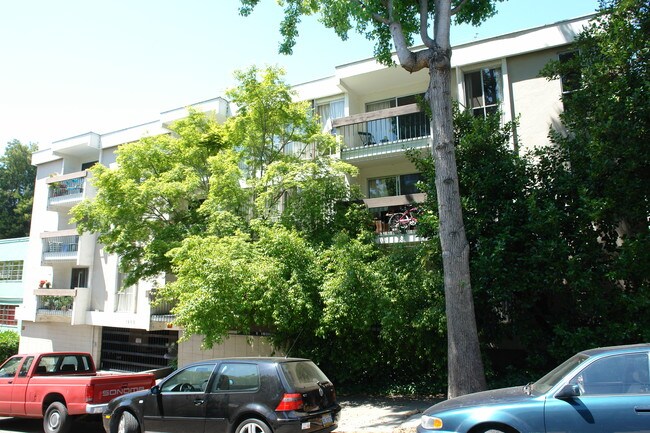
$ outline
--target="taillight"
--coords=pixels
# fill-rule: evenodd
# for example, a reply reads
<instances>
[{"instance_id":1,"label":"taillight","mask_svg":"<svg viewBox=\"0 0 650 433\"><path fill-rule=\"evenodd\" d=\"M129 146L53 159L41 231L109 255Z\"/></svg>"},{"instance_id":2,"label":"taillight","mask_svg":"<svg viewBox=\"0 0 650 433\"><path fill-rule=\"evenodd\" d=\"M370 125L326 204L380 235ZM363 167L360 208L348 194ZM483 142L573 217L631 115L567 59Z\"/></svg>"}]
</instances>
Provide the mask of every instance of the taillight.
<instances>
[{"instance_id":1,"label":"taillight","mask_svg":"<svg viewBox=\"0 0 650 433\"><path fill-rule=\"evenodd\" d=\"M88 384L90 385L86 385L85 392L85 398L87 403L89 403L93 402L94 396L94 385L92 384Z\"/></svg>"},{"instance_id":2,"label":"taillight","mask_svg":"<svg viewBox=\"0 0 650 433\"><path fill-rule=\"evenodd\" d=\"M278 411L288 411L299 410L303 408L303 402L301 394L297 393L285 393L282 398L282 399L278 405L275 410Z\"/></svg>"}]
</instances>

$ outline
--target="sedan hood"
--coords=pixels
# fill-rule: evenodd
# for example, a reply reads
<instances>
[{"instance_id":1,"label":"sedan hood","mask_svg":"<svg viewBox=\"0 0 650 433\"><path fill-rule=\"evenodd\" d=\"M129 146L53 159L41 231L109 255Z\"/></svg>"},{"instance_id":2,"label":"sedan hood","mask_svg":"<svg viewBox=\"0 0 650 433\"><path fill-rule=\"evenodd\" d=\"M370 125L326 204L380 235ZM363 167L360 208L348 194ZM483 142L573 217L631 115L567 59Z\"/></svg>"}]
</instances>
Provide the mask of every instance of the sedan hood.
<instances>
[{"instance_id":1,"label":"sedan hood","mask_svg":"<svg viewBox=\"0 0 650 433\"><path fill-rule=\"evenodd\" d=\"M523 389L522 385L517 387L505 388L469 394L444 401L433 406L424 412L427 415L432 414L444 410L457 409L469 406L475 406L479 405L483 406L496 404L513 403L528 400L535 397L528 395Z\"/></svg>"}]
</instances>

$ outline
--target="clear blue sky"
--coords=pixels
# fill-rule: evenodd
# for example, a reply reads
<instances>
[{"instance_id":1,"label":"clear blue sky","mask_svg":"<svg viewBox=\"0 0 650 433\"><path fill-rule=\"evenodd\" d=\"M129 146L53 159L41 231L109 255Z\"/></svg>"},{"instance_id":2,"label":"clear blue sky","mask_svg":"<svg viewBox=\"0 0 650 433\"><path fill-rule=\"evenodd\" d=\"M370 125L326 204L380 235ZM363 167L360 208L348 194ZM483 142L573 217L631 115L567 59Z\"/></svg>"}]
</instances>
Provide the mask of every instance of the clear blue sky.
<instances>
[{"instance_id":1,"label":"clear blue sky","mask_svg":"<svg viewBox=\"0 0 650 433\"><path fill-rule=\"evenodd\" d=\"M43 149L53 141L92 131L102 133L158 119L160 112L219 96L233 84L232 71L256 65L278 64L286 69L288 83L294 84L333 75L335 66L373 56L373 44L356 34L344 43L314 19L306 19L300 24L301 35L292 57L280 56L277 51L280 38L278 28L282 13L274 0L264 0L248 19L238 15L239 0L3 0L0 6L0 155L7 142L15 138L24 143L39 143ZM598 0L508 0L500 5L498 14L480 27L452 28L452 43L457 44L588 14L596 11Z\"/></svg>"}]
</instances>

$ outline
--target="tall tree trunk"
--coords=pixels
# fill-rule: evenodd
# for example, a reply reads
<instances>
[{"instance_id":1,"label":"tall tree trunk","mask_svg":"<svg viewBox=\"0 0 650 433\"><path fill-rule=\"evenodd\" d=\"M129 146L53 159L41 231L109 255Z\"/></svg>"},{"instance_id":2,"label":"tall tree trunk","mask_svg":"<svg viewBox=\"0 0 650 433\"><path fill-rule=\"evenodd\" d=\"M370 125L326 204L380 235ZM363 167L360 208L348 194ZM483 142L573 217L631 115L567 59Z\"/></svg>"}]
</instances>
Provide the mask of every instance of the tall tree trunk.
<instances>
[{"instance_id":1,"label":"tall tree trunk","mask_svg":"<svg viewBox=\"0 0 650 433\"><path fill-rule=\"evenodd\" d=\"M439 235L442 249L448 341L448 398L486 389L486 385L478 338L471 285L469 263L469 245L466 235L463 220L454 144L453 116L451 92L451 49L448 38L450 26L449 20L439 7L436 18L442 20L435 23L436 43L429 61L430 80L427 95L432 115L432 152L435 164L435 178L439 216Z\"/></svg>"}]
</instances>

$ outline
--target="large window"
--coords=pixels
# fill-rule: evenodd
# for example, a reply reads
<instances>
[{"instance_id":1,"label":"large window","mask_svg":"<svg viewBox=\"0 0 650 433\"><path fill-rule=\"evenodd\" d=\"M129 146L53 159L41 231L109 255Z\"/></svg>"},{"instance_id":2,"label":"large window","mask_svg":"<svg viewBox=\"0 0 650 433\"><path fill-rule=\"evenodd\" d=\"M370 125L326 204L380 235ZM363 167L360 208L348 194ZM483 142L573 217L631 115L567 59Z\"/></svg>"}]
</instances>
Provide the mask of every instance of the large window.
<instances>
[{"instance_id":1,"label":"large window","mask_svg":"<svg viewBox=\"0 0 650 433\"><path fill-rule=\"evenodd\" d=\"M13 326L17 326L17 321L15 317L16 305L0 305L0 325Z\"/></svg>"},{"instance_id":2,"label":"large window","mask_svg":"<svg viewBox=\"0 0 650 433\"><path fill-rule=\"evenodd\" d=\"M430 131L430 123L423 112L406 114L368 122L367 131L370 135L372 142L366 144L371 144L423 137L429 135ZM366 112L370 112L409 105L417 103L424 98L424 94L419 94L387 99L366 104Z\"/></svg>"},{"instance_id":3,"label":"large window","mask_svg":"<svg viewBox=\"0 0 650 433\"><path fill-rule=\"evenodd\" d=\"M23 261L0 261L0 281L14 281L18 282L22 281L23 267Z\"/></svg>"},{"instance_id":4,"label":"large window","mask_svg":"<svg viewBox=\"0 0 650 433\"><path fill-rule=\"evenodd\" d=\"M344 116L344 109L345 107L343 98L330 101L315 103L315 111L318 115L324 132L332 132L332 121L336 119Z\"/></svg>"},{"instance_id":5,"label":"large window","mask_svg":"<svg viewBox=\"0 0 650 433\"><path fill-rule=\"evenodd\" d=\"M422 176L420 173L397 175L368 179L368 197L373 198L412 194L420 192L416 185L418 181L422 180Z\"/></svg>"},{"instance_id":6,"label":"large window","mask_svg":"<svg viewBox=\"0 0 650 433\"><path fill-rule=\"evenodd\" d=\"M502 100L502 80L500 68L485 68L478 71L465 74L466 107L470 110L474 116L480 117L484 117L489 114L496 113L499 109L499 105Z\"/></svg>"}]
</instances>

